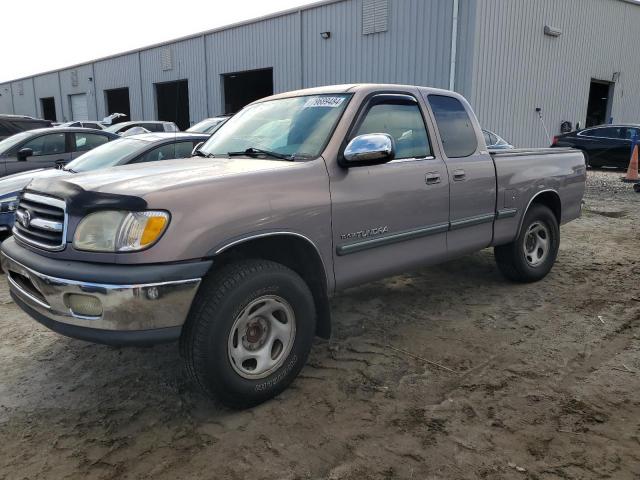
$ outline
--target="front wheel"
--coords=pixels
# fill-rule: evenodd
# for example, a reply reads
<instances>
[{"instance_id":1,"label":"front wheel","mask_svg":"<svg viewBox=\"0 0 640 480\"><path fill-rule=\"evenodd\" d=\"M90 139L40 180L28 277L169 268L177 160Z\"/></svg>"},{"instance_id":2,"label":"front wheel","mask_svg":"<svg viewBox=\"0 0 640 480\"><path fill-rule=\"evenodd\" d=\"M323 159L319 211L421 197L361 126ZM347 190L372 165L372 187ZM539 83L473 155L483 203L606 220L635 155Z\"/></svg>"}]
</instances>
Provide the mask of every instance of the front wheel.
<instances>
[{"instance_id":1,"label":"front wheel","mask_svg":"<svg viewBox=\"0 0 640 480\"><path fill-rule=\"evenodd\" d=\"M181 351L192 379L211 397L232 408L244 408L256 405L278 395L292 382L306 362L315 333L316 314L312 295L307 285L298 274L281 264L264 260L244 260L227 266L205 279L199 291L181 337Z\"/></svg>"},{"instance_id":2,"label":"front wheel","mask_svg":"<svg viewBox=\"0 0 640 480\"><path fill-rule=\"evenodd\" d=\"M521 282L534 282L540 280L546 276L554 265L557 255L560 242L560 233L557 219L552 211L544 205L537 204L532 206L526 214L519 234L515 241L509 244L495 247L494 254L498 267L505 277L511 280Z\"/></svg>"}]
</instances>

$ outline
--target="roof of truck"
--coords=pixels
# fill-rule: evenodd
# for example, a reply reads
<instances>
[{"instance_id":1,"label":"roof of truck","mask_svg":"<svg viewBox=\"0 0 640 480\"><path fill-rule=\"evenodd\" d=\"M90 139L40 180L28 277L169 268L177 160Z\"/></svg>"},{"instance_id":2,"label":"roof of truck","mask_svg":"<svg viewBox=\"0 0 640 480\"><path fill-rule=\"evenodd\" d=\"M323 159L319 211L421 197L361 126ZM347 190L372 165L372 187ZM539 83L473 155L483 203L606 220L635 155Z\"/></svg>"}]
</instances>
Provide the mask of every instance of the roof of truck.
<instances>
[{"instance_id":1,"label":"roof of truck","mask_svg":"<svg viewBox=\"0 0 640 480\"><path fill-rule=\"evenodd\" d=\"M417 88L429 90L430 93L460 96L454 92L427 86L393 84L358 83L360 84L349 84L333 85L303 89L281 93L260 99L253 103L259 103L280 98L284 98L311 95L334 94L356 92L360 90L412 90Z\"/></svg>"}]
</instances>

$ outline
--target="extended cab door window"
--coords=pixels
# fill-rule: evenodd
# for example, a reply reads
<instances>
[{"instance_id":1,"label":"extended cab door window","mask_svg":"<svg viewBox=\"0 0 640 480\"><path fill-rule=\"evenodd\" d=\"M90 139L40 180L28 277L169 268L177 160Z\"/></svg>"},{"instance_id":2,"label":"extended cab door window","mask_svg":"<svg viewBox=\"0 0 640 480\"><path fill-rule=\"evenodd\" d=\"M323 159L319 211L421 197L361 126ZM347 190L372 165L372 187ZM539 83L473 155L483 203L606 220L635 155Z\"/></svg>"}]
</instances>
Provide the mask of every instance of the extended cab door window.
<instances>
[{"instance_id":1,"label":"extended cab door window","mask_svg":"<svg viewBox=\"0 0 640 480\"><path fill-rule=\"evenodd\" d=\"M429 102L433 111L436 121L445 153L448 158L458 158L467 157L473 154L477 149L478 145L476 133L471 120L464 107L459 100L453 97L437 95L429 95Z\"/></svg>"},{"instance_id":2,"label":"extended cab door window","mask_svg":"<svg viewBox=\"0 0 640 480\"><path fill-rule=\"evenodd\" d=\"M418 103L414 102L401 103L396 100L389 100L382 103L374 103L369 109L352 137L372 133L386 133L394 137L396 149L395 159L423 158L432 156L432 152L423 118Z\"/></svg>"}]
</instances>

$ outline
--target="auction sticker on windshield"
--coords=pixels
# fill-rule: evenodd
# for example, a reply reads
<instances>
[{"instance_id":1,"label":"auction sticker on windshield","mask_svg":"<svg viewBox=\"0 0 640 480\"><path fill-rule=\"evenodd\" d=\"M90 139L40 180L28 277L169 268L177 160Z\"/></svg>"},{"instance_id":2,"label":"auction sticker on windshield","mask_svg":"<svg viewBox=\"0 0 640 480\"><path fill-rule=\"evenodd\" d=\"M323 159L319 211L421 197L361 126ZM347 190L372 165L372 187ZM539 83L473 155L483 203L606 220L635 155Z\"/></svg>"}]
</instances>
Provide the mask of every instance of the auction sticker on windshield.
<instances>
[{"instance_id":1,"label":"auction sticker on windshield","mask_svg":"<svg viewBox=\"0 0 640 480\"><path fill-rule=\"evenodd\" d=\"M310 98L305 104L303 108L328 107L335 108L340 106L344 101L346 97L319 96Z\"/></svg>"}]
</instances>

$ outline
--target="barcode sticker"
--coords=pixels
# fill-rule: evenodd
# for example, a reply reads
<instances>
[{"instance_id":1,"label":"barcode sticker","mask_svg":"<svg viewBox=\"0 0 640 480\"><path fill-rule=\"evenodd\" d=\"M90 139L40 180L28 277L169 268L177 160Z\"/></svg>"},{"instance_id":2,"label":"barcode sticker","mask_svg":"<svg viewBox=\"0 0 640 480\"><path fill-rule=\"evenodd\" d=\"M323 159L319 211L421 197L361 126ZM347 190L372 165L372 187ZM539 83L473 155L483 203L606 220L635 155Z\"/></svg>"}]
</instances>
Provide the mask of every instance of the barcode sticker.
<instances>
[{"instance_id":1,"label":"barcode sticker","mask_svg":"<svg viewBox=\"0 0 640 480\"><path fill-rule=\"evenodd\" d=\"M345 97L316 96L308 99L303 108L308 108L325 107L336 108L340 106L344 101Z\"/></svg>"}]
</instances>

